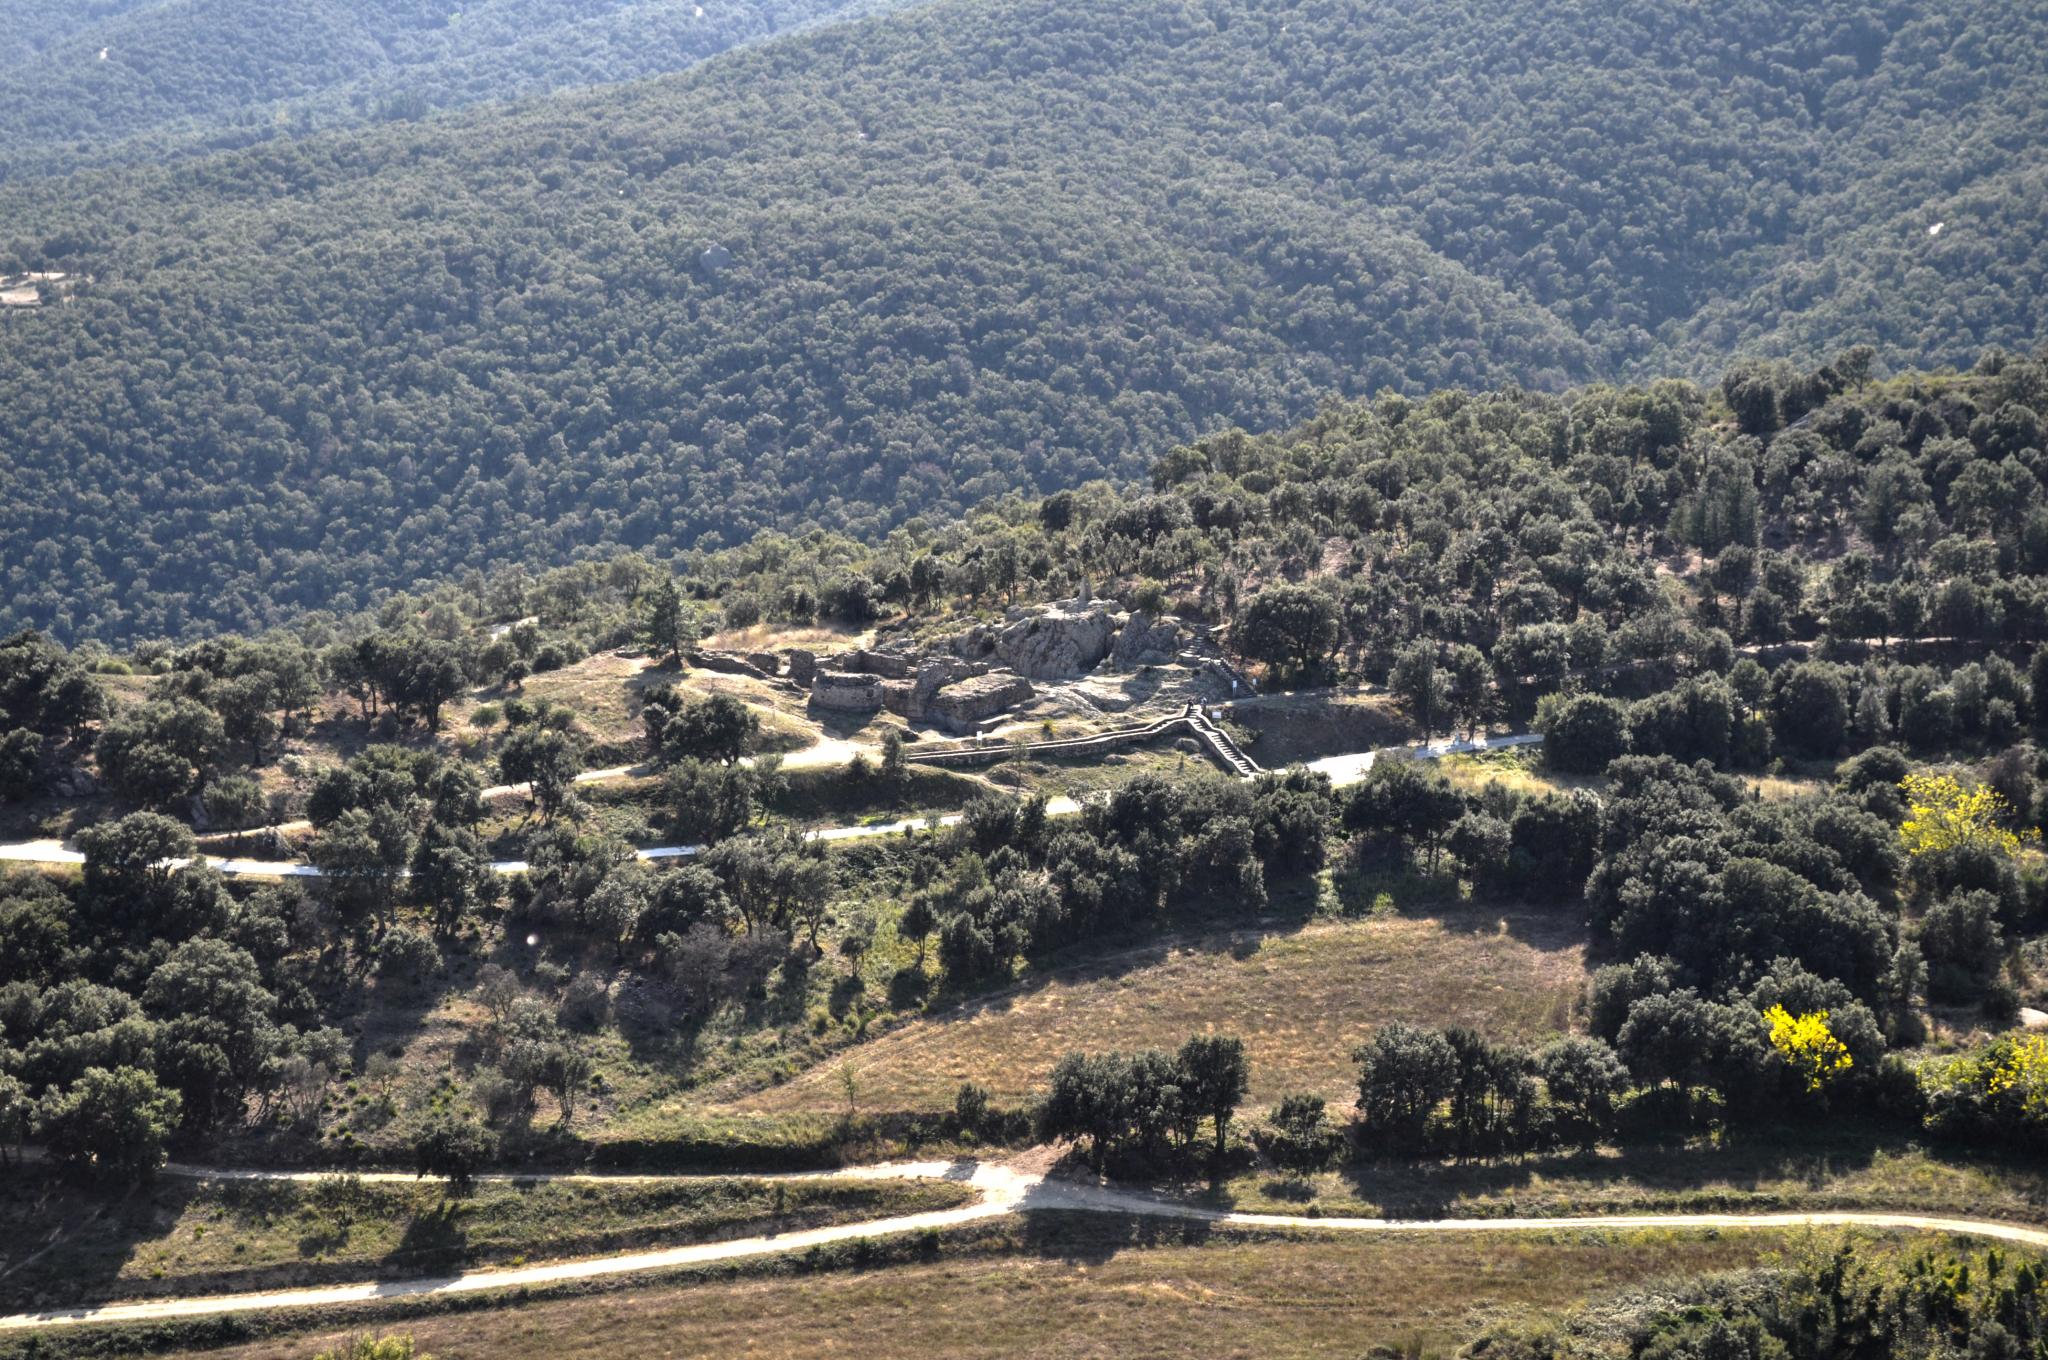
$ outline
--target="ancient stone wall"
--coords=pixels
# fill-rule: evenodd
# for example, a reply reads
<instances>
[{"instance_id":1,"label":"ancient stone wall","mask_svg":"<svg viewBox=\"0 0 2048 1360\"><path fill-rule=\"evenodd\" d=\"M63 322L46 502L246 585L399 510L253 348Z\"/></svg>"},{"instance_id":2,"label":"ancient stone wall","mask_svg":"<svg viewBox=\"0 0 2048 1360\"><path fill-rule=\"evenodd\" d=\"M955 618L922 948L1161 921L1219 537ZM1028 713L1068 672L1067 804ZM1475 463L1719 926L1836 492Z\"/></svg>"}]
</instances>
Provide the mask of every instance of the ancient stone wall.
<instances>
[{"instance_id":1,"label":"ancient stone wall","mask_svg":"<svg viewBox=\"0 0 2048 1360\"><path fill-rule=\"evenodd\" d=\"M813 680L810 693L810 705L822 709L847 712L873 712L883 706L883 680L872 674L827 671L818 671Z\"/></svg>"}]
</instances>

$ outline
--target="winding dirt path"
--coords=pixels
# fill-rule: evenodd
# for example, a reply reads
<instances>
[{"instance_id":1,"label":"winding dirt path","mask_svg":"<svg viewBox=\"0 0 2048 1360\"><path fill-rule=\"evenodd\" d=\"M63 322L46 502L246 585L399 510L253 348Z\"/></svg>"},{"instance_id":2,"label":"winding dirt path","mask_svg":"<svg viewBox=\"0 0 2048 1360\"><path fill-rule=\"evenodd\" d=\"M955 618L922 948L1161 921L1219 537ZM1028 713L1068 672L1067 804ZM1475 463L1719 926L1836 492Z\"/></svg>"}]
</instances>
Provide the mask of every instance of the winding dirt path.
<instances>
[{"instance_id":1,"label":"winding dirt path","mask_svg":"<svg viewBox=\"0 0 2048 1360\"><path fill-rule=\"evenodd\" d=\"M884 823L816 829L806 833L807 839L831 842L898 835L958 824L963 818L957 813L935 818L916 818ZM271 861L229 857L206 860L213 868L227 877L278 878L322 878L320 869L300 861ZM83 864L83 854L57 840L39 840L0 845L0 862L76 867ZM1521 734L1468 741L1438 742L1404 750L1410 759L1433 759L1541 743L1541 734ZM1368 751L1323 758L1308 764L1309 769L1328 775L1337 787L1361 781L1382 752ZM641 860L661 861L692 857L704 851L702 844L643 849L636 853ZM586 772L577 779L585 783L645 775L648 767L632 766ZM1080 811L1081 803L1063 796L1050 800L1049 815L1071 815ZM526 873L528 866L522 859L493 862L495 872L510 875ZM487 798L524 792L524 785L508 785L485 790ZM840 753L832 751L810 764L835 764ZM794 767L795 759L785 759L785 767ZM175 868L190 861L170 861Z\"/></svg>"},{"instance_id":2,"label":"winding dirt path","mask_svg":"<svg viewBox=\"0 0 2048 1360\"><path fill-rule=\"evenodd\" d=\"M1413 1220L1303 1216L1214 1210L1106 1186L1079 1184L996 1162L896 1163L804 1176L947 1180L979 1190L979 1201L951 1209L787 1233L514 1268L472 1271L444 1277L91 1306L0 1318L0 1332L85 1324L155 1321L237 1312L311 1308L570 1283L783 1253L859 1239L935 1230L1041 1209L1126 1214L1253 1228L1312 1230L1316 1232L1477 1233L1571 1230L1691 1229L1735 1231L1820 1227L1847 1227L1966 1235L2048 1250L2048 1230L1994 1221L1894 1212L1726 1213ZM183 1167L181 1174L286 1179L314 1173L215 1172ZM578 1179L568 1175L525 1179Z\"/></svg>"}]
</instances>

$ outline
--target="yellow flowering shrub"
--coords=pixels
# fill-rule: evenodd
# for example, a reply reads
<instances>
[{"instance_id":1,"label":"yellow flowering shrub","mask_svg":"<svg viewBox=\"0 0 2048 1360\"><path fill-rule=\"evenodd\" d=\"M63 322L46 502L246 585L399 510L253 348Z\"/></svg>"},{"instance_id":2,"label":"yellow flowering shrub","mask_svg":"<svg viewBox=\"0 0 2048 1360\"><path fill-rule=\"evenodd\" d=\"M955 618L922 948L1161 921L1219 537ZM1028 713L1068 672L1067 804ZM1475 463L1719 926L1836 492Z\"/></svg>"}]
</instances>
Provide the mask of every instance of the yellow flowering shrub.
<instances>
[{"instance_id":1,"label":"yellow flowering shrub","mask_svg":"<svg viewBox=\"0 0 2048 1360\"><path fill-rule=\"evenodd\" d=\"M1934 1132L1968 1141L2002 1143L2038 1152L2048 1134L2048 1036L2037 1034L2008 1034L1994 1041L1979 1053L1932 1064L1923 1073L1923 1088L1929 1100L1928 1125Z\"/></svg>"},{"instance_id":2,"label":"yellow flowering shrub","mask_svg":"<svg viewBox=\"0 0 2048 1360\"><path fill-rule=\"evenodd\" d=\"M1853 1066L1853 1059L1846 1047L1830 1028L1826 1010L1793 1015L1781 1005L1775 1005L1762 1013L1769 1030L1769 1042L1785 1061L1805 1078L1809 1092L1820 1092L1827 1082Z\"/></svg>"},{"instance_id":3,"label":"yellow flowering shrub","mask_svg":"<svg viewBox=\"0 0 2048 1360\"><path fill-rule=\"evenodd\" d=\"M2034 1118L2048 1117L2048 1036L2026 1035L1995 1043L1979 1062L1979 1077L1987 1094L2006 1098L2027 1115Z\"/></svg>"},{"instance_id":4,"label":"yellow flowering shrub","mask_svg":"<svg viewBox=\"0 0 2048 1360\"><path fill-rule=\"evenodd\" d=\"M2001 795L1987 786L1967 787L1951 775L1913 774L1900 781L1909 803L1908 815L1899 830L1910 855L1916 856L1978 844L2009 856L2017 853L2022 840L2039 840L2038 830L2018 833L2008 828L2009 805Z\"/></svg>"}]
</instances>

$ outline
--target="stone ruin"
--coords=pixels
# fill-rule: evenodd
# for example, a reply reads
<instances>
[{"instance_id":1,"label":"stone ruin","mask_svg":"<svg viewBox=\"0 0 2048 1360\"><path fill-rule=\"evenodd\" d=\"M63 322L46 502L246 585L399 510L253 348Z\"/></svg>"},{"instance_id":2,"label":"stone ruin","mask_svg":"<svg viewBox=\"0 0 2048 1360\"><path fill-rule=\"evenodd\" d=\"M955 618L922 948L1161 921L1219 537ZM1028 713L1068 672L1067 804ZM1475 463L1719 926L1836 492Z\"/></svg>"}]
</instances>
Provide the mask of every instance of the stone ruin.
<instances>
[{"instance_id":1,"label":"stone ruin","mask_svg":"<svg viewBox=\"0 0 2048 1360\"><path fill-rule=\"evenodd\" d=\"M948 657L915 659L897 653L857 651L821 660L814 659L810 698L813 708L837 712L873 712L885 709L916 723L929 723L959 734L971 733L982 723L1032 699L1035 693L1027 679L1014 674L993 673L990 665ZM792 679L801 667L792 663Z\"/></svg>"},{"instance_id":2,"label":"stone ruin","mask_svg":"<svg viewBox=\"0 0 2048 1360\"><path fill-rule=\"evenodd\" d=\"M1000 625L981 625L949 640L947 652L921 655L890 648L859 649L822 658L802 648L788 651L782 667L749 658L767 674L783 673L793 685L806 689L815 710L844 713L895 712L914 724L929 724L964 735L1036 698L1039 683L1077 680L1103 670L1129 672L1148 667L1180 665L1226 693L1248 692L1248 683L1218 652L1207 630L1192 630L1175 617L1123 611L1112 601L1081 599L1032 608L1013 608Z\"/></svg>"},{"instance_id":3,"label":"stone ruin","mask_svg":"<svg viewBox=\"0 0 2048 1360\"><path fill-rule=\"evenodd\" d=\"M882 707L881 677L865 673L834 670L819 670L814 674L810 694L811 707L830 711L853 712L875 712Z\"/></svg>"}]
</instances>

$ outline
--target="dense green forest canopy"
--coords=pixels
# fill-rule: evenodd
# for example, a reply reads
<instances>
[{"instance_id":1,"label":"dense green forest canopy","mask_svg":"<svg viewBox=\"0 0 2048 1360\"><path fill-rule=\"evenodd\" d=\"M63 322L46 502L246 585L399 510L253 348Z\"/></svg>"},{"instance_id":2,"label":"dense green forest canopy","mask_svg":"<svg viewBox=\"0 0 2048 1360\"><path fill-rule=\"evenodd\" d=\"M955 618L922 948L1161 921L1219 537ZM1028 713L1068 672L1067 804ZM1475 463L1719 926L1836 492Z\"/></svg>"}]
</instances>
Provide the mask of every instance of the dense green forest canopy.
<instances>
[{"instance_id":1,"label":"dense green forest canopy","mask_svg":"<svg viewBox=\"0 0 2048 1360\"><path fill-rule=\"evenodd\" d=\"M2048 34L2041 3L1598 5L1322 3L1056 6L1041 0L944 0L755 47L676 78L178 162L19 183L0 195L0 270L49 266L83 277L72 299L0 325L0 623L110 639L263 626L307 607L353 608L419 577L631 547L659 557L809 523L872 539L915 514L940 520L992 495L1136 473L1161 447L1227 422L1272 429L1307 416L1323 395L1517 382L1538 388L1657 371L1714 374L1738 351L1780 352L1811 362L1863 340L1888 364L1968 362L1988 342L2029 349L2041 330L2043 100Z\"/></svg>"},{"instance_id":2,"label":"dense green forest canopy","mask_svg":"<svg viewBox=\"0 0 2048 1360\"><path fill-rule=\"evenodd\" d=\"M307 131L674 71L745 42L828 17L883 7L837 0L308 0L7 0L0 4L0 30L10 38L10 60L0 70L0 124L9 134L0 154L0 179L106 162L229 147Z\"/></svg>"}]
</instances>

